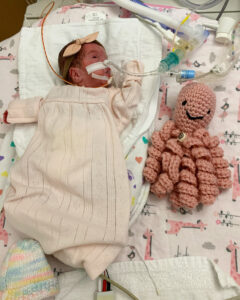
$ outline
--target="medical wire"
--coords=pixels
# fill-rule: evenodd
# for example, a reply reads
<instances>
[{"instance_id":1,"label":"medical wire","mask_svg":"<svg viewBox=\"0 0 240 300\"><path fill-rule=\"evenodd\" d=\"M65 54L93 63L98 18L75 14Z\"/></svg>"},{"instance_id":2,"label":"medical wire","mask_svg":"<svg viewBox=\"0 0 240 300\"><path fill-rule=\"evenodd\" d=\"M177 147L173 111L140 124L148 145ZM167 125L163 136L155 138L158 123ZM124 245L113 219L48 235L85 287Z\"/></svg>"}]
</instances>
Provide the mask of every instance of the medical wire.
<instances>
[{"instance_id":1,"label":"medical wire","mask_svg":"<svg viewBox=\"0 0 240 300\"><path fill-rule=\"evenodd\" d=\"M53 8L55 4L54 0L53 2L52 0L45 8L43 11L51 4L52 4L46 15L43 19L41 26L41 35L42 43L46 59L49 66L55 75L62 80L67 83L71 85L73 85L72 83L66 80L55 71L50 62L48 58L45 46L44 39L44 24L48 16Z\"/></svg>"},{"instance_id":2,"label":"medical wire","mask_svg":"<svg viewBox=\"0 0 240 300\"><path fill-rule=\"evenodd\" d=\"M229 2L229 0L226 0L224 4L223 5L223 6L216 19L218 21L221 17L225 10Z\"/></svg>"},{"instance_id":3,"label":"medical wire","mask_svg":"<svg viewBox=\"0 0 240 300\"><path fill-rule=\"evenodd\" d=\"M102 274L101 273L100 278L101 278L107 281L116 287L121 290L125 293L130 297L135 300L141 300L138 298L128 290L113 280Z\"/></svg>"},{"instance_id":4,"label":"medical wire","mask_svg":"<svg viewBox=\"0 0 240 300\"><path fill-rule=\"evenodd\" d=\"M188 20L192 12L188 13L186 17L181 21L179 25L176 29L174 34L173 41L172 51L174 51L174 46L176 37L179 31L181 26Z\"/></svg>"},{"instance_id":5,"label":"medical wire","mask_svg":"<svg viewBox=\"0 0 240 300\"><path fill-rule=\"evenodd\" d=\"M134 248L134 251L135 249L137 253L144 265L151 280L153 284L157 295L159 296L159 291L156 283L153 277L150 272L145 260L144 260L140 254L139 250L135 247L137 246L132 246L128 245L128 247L133 248Z\"/></svg>"},{"instance_id":6,"label":"medical wire","mask_svg":"<svg viewBox=\"0 0 240 300\"><path fill-rule=\"evenodd\" d=\"M197 4L192 2L188 0L179 0L179 3L183 6L195 11L198 10L203 10L208 9L215 6L225 0L211 0L206 2L202 4Z\"/></svg>"}]
</instances>

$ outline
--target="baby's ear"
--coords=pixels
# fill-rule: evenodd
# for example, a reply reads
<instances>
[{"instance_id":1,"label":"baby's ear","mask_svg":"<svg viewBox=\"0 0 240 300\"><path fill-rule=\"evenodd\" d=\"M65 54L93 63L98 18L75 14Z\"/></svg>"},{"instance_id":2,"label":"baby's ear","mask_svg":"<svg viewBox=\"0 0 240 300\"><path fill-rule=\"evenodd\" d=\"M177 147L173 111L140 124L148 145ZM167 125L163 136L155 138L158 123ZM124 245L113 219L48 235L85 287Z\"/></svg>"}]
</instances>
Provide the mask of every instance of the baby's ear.
<instances>
[{"instance_id":1,"label":"baby's ear","mask_svg":"<svg viewBox=\"0 0 240 300\"><path fill-rule=\"evenodd\" d=\"M83 80L83 73L81 69L77 67L70 67L69 71L69 75L71 79L74 84L82 84Z\"/></svg>"}]
</instances>

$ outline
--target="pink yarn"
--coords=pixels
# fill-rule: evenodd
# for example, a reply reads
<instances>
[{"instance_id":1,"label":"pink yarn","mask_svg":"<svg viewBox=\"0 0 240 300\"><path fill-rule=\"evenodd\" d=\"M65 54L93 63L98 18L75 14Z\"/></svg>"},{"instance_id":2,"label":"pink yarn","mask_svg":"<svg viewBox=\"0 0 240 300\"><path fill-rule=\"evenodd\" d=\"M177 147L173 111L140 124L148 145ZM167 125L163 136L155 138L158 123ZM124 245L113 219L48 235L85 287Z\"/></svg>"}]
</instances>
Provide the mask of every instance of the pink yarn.
<instances>
[{"instance_id":1,"label":"pink yarn","mask_svg":"<svg viewBox=\"0 0 240 300\"><path fill-rule=\"evenodd\" d=\"M153 133L151 140L152 144L148 150L148 157L143 173L146 180L151 183L150 191L160 198L166 194L170 194L169 198L174 208L184 208L191 209L200 203L208 205L213 204L218 194L224 189L231 187L232 184L230 179L231 175L228 162L223 157L223 150L219 146L219 139L215 136L211 137L206 129L212 118L215 112L216 100L215 94L205 85L201 83L191 83L182 88L177 99L175 114L175 121L167 121L161 130Z\"/></svg>"}]
</instances>

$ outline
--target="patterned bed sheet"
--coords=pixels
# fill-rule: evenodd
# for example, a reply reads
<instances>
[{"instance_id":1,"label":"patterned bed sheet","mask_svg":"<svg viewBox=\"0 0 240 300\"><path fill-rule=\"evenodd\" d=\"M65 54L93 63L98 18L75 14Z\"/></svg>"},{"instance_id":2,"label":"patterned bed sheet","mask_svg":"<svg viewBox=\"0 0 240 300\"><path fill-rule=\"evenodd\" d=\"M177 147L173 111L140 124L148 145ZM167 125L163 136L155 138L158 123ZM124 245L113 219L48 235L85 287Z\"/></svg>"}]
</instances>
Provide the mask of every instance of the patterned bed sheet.
<instances>
[{"instance_id":1,"label":"patterned bed sheet","mask_svg":"<svg viewBox=\"0 0 240 300\"><path fill-rule=\"evenodd\" d=\"M240 62L238 62L228 76L221 81L209 83L216 93L217 97L217 106L215 115L209 129L211 134L219 136L226 156L231 166L233 182L233 188L221 194L213 205L209 207L201 207L191 213L182 214L171 210L169 202L165 199L160 200L151 194L139 218L129 230L129 246L124 249L118 257L116 261L151 260L183 256L206 256L219 266L222 270L233 277L240 286L240 275L237 268L239 262L237 254L240 249L240 208L239 204L240 198L240 122ZM20 33L0 43L0 73L1 79L0 102L1 115L5 110L10 101L18 96L18 78L17 55ZM188 59L184 63L184 67L201 71L207 70L216 63L223 52L223 47L214 42L214 34L211 34L204 46L200 48ZM166 120L172 117L177 96L181 87L172 77L163 77L159 91L159 114L156 127L160 128ZM12 137L12 128L1 123L0 132L0 196L6 183L10 166L16 159ZM76 22L94 7L94 10L103 10L105 6L99 5L90 6L81 4L66 6L54 12L51 21L57 23ZM10 245L19 238L18 234L10 227L2 211L0 215L0 265ZM108 4L108 17L132 17L129 12L114 5ZM158 9L174 16L180 13L184 16L187 12L169 7L156 6ZM69 269L51 257L48 258L57 274ZM134 187L134 175L130 170L129 175L129 180ZM191 22L199 22L199 16L194 14L191 17ZM141 158L136 152L136 164L142 164ZM169 51L169 45L165 44L165 51ZM144 138L143 143L149 143L148 139ZM34 25L39 26L41 21Z\"/></svg>"},{"instance_id":2,"label":"patterned bed sheet","mask_svg":"<svg viewBox=\"0 0 240 300\"><path fill-rule=\"evenodd\" d=\"M240 60L231 72L222 80L206 82L215 91L217 98L216 112L210 124L209 131L211 135L217 135L220 139L226 158L229 162L232 175L233 187L219 195L215 203L211 206L199 207L190 213L173 211L167 199L159 199L151 193L138 221L129 229L129 245L118 257L117 261L130 261L142 259L149 260L154 260L173 257L188 256L204 256L210 259L225 272L233 277L240 286L240 273L238 269L240 250L240 128ZM203 47L199 48L191 57L184 62L183 69L192 69L203 72L208 70L223 58L224 47L214 42L214 33L212 33ZM181 87L172 77L163 77L159 91L159 101L160 109L156 128L160 129L166 120L173 116L175 102Z\"/></svg>"}]
</instances>

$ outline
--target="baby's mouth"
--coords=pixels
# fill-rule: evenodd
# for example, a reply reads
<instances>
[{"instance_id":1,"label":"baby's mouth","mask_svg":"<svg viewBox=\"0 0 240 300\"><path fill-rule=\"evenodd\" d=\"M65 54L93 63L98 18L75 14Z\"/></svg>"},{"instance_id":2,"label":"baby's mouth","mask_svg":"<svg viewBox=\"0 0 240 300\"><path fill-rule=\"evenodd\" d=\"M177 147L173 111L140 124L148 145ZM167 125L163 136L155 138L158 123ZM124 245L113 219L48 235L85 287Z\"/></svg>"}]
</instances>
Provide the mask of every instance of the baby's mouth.
<instances>
[{"instance_id":1,"label":"baby's mouth","mask_svg":"<svg viewBox=\"0 0 240 300\"><path fill-rule=\"evenodd\" d=\"M198 119L202 120L203 118L203 116L195 117L191 116L187 110L186 109L186 114L189 119L192 120L198 120Z\"/></svg>"}]
</instances>

